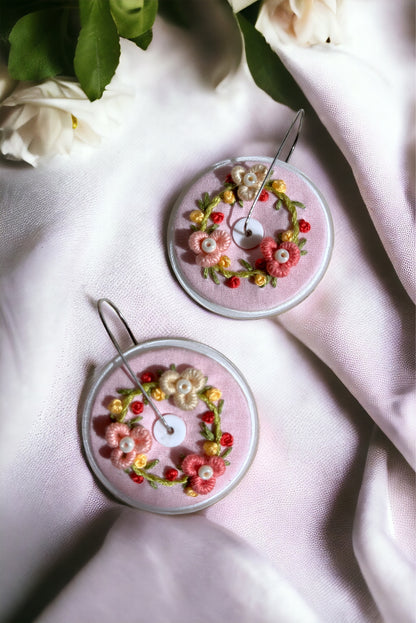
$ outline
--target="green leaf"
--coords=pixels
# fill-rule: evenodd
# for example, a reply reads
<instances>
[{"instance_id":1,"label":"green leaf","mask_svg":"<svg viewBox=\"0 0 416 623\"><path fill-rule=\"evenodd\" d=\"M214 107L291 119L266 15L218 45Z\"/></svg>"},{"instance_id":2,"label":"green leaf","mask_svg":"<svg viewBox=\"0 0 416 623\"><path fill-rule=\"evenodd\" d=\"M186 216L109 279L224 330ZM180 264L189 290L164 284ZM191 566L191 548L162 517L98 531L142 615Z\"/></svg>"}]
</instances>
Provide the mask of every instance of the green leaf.
<instances>
[{"instance_id":1,"label":"green leaf","mask_svg":"<svg viewBox=\"0 0 416 623\"><path fill-rule=\"evenodd\" d=\"M209 268L209 273L211 278L216 285L219 285L220 283L220 282L214 268Z\"/></svg>"},{"instance_id":2,"label":"green leaf","mask_svg":"<svg viewBox=\"0 0 416 623\"><path fill-rule=\"evenodd\" d=\"M302 250L300 253L302 256L307 254L309 252L306 250Z\"/></svg>"},{"instance_id":3,"label":"green leaf","mask_svg":"<svg viewBox=\"0 0 416 623\"><path fill-rule=\"evenodd\" d=\"M274 287L274 289L277 285L277 279L276 277L272 277L271 282L272 287Z\"/></svg>"},{"instance_id":4,"label":"green leaf","mask_svg":"<svg viewBox=\"0 0 416 623\"><path fill-rule=\"evenodd\" d=\"M305 244L306 244L307 240L306 238L301 238L300 240L299 238L298 245L299 249L302 249Z\"/></svg>"},{"instance_id":5,"label":"green leaf","mask_svg":"<svg viewBox=\"0 0 416 623\"><path fill-rule=\"evenodd\" d=\"M116 26L111 15L108 0L79 0L81 17L81 29L76 48L74 63L76 75L83 89L91 101L98 99L102 96L105 88L112 78L119 62L120 50L119 38Z\"/></svg>"},{"instance_id":6,"label":"green leaf","mask_svg":"<svg viewBox=\"0 0 416 623\"><path fill-rule=\"evenodd\" d=\"M142 34L141 25L138 16L142 9L144 4L144 0L109 0L110 6L110 10L120 36L130 39L139 35Z\"/></svg>"},{"instance_id":7,"label":"green leaf","mask_svg":"<svg viewBox=\"0 0 416 623\"><path fill-rule=\"evenodd\" d=\"M133 42L139 47L144 50L146 50L150 44L153 38L153 33L151 29L149 29L149 30L135 38L133 38L129 39Z\"/></svg>"},{"instance_id":8,"label":"green leaf","mask_svg":"<svg viewBox=\"0 0 416 623\"><path fill-rule=\"evenodd\" d=\"M247 63L255 83L271 97L276 101L286 105L295 110L306 106L307 102L305 97L300 88L275 52L271 48L263 36L242 13L237 13L236 17L244 38Z\"/></svg>"},{"instance_id":9,"label":"green leaf","mask_svg":"<svg viewBox=\"0 0 416 623\"><path fill-rule=\"evenodd\" d=\"M206 279L208 278L209 272L209 270L206 266L203 270L203 278Z\"/></svg>"},{"instance_id":10,"label":"green leaf","mask_svg":"<svg viewBox=\"0 0 416 623\"><path fill-rule=\"evenodd\" d=\"M9 57L9 72L12 77L19 80L28 80L39 81L56 75L62 72L66 64L61 39L61 26L63 19L66 19L65 12L58 9L49 10L45 9L25 15L18 20L10 32L9 40L11 45Z\"/></svg>"},{"instance_id":11,"label":"green leaf","mask_svg":"<svg viewBox=\"0 0 416 623\"><path fill-rule=\"evenodd\" d=\"M204 438L210 441L213 441L215 438L214 434L213 434L203 421L202 423L201 421L201 433Z\"/></svg>"},{"instance_id":12,"label":"green leaf","mask_svg":"<svg viewBox=\"0 0 416 623\"><path fill-rule=\"evenodd\" d=\"M221 453L220 456L223 458L227 457L232 451L232 447L229 447Z\"/></svg>"},{"instance_id":13,"label":"green leaf","mask_svg":"<svg viewBox=\"0 0 416 623\"><path fill-rule=\"evenodd\" d=\"M144 468L146 471L153 468L154 467L159 463L159 460L157 459L153 459L155 460L150 461L146 464Z\"/></svg>"},{"instance_id":14,"label":"green leaf","mask_svg":"<svg viewBox=\"0 0 416 623\"><path fill-rule=\"evenodd\" d=\"M283 205L283 203L281 199L278 199L275 204L274 208L278 211Z\"/></svg>"},{"instance_id":15,"label":"green leaf","mask_svg":"<svg viewBox=\"0 0 416 623\"><path fill-rule=\"evenodd\" d=\"M253 270L253 268L250 263L243 259L239 259L240 263L245 269L249 271Z\"/></svg>"},{"instance_id":16,"label":"green leaf","mask_svg":"<svg viewBox=\"0 0 416 623\"><path fill-rule=\"evenodd\" d=\"M299 208L304 209L305 209L305 205L301 202L297 201L292 201L292 205L294 205Z\"/></svg>"}]
</instances>

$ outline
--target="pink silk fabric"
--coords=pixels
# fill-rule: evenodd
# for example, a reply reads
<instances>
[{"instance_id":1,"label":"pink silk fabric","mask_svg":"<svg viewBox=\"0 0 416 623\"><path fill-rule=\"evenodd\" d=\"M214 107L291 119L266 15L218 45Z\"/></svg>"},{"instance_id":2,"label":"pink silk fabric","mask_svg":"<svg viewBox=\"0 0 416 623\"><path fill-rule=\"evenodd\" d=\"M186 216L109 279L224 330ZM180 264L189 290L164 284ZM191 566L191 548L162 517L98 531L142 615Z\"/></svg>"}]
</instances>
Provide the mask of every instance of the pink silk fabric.
<instances>
[{"instance_id":1,"label":"pink silk fabric","mask_svg":"<svg viewBox=\"0 0 416 623\"><path fill-rule=\"evenodd\" d=\"M0 165L0 204L2 223L0 321L2 341L0 352L2 410L0 442L2 578L0 584L0 618L11 623L102 623L151 621L155 623L318 623L412 623L415 615L415 485L414 267L412 207L413 103L413 3L408 0L345 0L347 36L341 46L304 48L280 44L280 55L313 104L291 162L314 182L326 198L334 219L335 245L328 271L314 292L297 307L277 317L241 321L219 317L196 304L174 279L166 255L166 226L175 198L199 171L230 156L273 156L294 114L256 87L244 65L215 88L219 59L227 60L228 22L219 20L217 3L203 3L197 38L157 18L153 42L146 52L124 44L120 69L136 92L134 108L115 135L93 151L54 160L38 169L2 161ZM162 337L188 338L204 342L222 352L241 370L255 395L260 421L260 441L255 461L238 487L218 503L192 516L162 516L122 506L102 488L88 467L82 447L81 420L89 379L115 354L98 318L94 302L106 295L120 307L140 340Z\"/></svg>"}]
</instances>

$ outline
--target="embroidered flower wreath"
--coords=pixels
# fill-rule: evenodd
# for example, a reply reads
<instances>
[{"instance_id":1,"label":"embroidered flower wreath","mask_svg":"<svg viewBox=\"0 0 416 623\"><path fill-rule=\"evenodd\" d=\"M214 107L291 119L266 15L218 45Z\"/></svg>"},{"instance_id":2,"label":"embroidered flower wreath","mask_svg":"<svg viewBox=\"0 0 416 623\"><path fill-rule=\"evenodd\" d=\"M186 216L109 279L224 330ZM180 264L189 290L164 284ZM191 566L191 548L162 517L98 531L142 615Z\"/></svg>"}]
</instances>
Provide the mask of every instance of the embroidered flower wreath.
<instances>
[{"instance_id":1,"label":"embroidered flower wreath","mask_svg":"<svg viewBox=\"0 0 416 623\"><path fill-rule=\"evenodd\" d=\"M231 288L238 288L242 279L248 279L260 288L270 283L275 288L277 284L277 280L288 276L291 269L297 265L302 255L308 252L302 248L306 245L306 238L299 237L299 233L308 233L312 226L304 219L298 219L297 208L305 209L305 205L298 201L292 201L286 193L285 181L276 179L268 181L259 197L259 201L268 201L270 192L276 196L275 209L285 208L290 216L289 228L280 233L277 239L265 236L259 247L261 254L253 266L247 261L243 259L238 260L244 269L230 271L231 259L223 253L230 247L232 240L229 232L217 229L224 218L224 214L213 210L221 203L232 205L237 202L243 207L243 201L253 201L267 173L267 167L262 164L255 164L248 169L241 165L234 166L224 182L223 190L212 198L206 192L197 203L199 209L193 210L190 215L192 233L188 242L190 248L195 254L195 261L202 269L202 276L206 279L209 275L216 285L220 285L219 274L225 278L224 284Z\"/></svg>"},{"instance_id":2,"label":"embroidered flower wreath","mask_svg":"<svg viewBox=\"0 0 416 623\"><path fill-rule=\"evenodd\" d=\"M200 432L204 441L202 454L190 454L181 457L179 466L166 466L163 477L151 471L160 463L158 459L148 460L147 455L152 446L152 437L148 430L139 423L142 419L141 414L148 402L145 395L141 400L136 400L143 392L138 388L117 390L120 397L112 399L107 406L113 421L105 428L105 439L111 451L110 459L114 467L124 470L135 483L140 484L145 480L155 489L160 485L169 486L182 485L187 496L206 495L214 489L217 478L223 475L229 462L226 458L232 451L234 440L231 433L221 431L221 415L224 403L220 389L207 385L207 378L201 371L194 368L188 368L180 373L173 363L169 369L156 375L147 371L140 376L141 383L145 392L155 400L160 401L171 398L177 407L185 411L195 410L200 401L209 409L200 414Z\"/></svg>"}]
</instances>

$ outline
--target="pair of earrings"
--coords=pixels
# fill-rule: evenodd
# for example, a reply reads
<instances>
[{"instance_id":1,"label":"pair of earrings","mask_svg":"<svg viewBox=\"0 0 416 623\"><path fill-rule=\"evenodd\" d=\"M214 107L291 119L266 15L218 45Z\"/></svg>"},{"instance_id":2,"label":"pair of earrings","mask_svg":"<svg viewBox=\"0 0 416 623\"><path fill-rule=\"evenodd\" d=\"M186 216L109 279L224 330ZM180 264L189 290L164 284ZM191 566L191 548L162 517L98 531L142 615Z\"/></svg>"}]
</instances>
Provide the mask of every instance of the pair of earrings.
<instances>
[{"instance_id":1,"label":"pair of earrings","mask_svg":"<svg viewBox=\"0 0 416 623\"><path fill-rule=\"evenodd\" d=\"M131 506L163 514L189 513L203 509L227 495L241 480L253 460L258 441L258 414L250 388L238 369L222 354L206 345L191 340L163 338L139 344L119 309L109 299L99 299L98 310L101 320L118 353L99 373L89 393L84 409L82 431L87 458L96 476L114 496ZM324 198L305 175L287 163L299 136L304 112L299 110L274 158L238 158L217 163L201 174L181 195L173 207L168 230L168 252L173 269L180 283L193 299L211 311L233 318L257 318L279 313L296 305L314 289L326 270L332 249L333 234L331 217ZM106 314L112 311L122 323L134 345L124 353L109 327ZM257 205L258 219L251 216ZM285 150L287 154L284 161L280 159Z\"/></svg>"}]
</instances>

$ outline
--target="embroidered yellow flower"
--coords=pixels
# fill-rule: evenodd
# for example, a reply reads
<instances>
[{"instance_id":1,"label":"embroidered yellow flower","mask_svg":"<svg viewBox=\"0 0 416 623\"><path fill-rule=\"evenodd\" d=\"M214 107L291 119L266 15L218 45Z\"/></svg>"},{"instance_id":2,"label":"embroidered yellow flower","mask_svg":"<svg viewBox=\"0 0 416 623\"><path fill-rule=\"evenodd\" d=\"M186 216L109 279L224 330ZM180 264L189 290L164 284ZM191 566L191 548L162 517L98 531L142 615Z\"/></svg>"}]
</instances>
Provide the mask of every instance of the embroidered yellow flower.
<instances>
[{"instance_id":1,"label":"embroidered yellow flower","mask_svg":"<svg viewBox=\"0 0 416 623\"><path fill-rule=\"evenodd\" d=\"M225 190L222 194L222 199L224 203L229 204L233 204L235 201L235 196L232 190Z\"/></svg>"},{"instance_id":2,"label":"embroidered yellow flower","mask_svg":"<svg viewBox=\"0 0 416 623\"><path fill-rule=\"evenodd\" d=\"M123 409L123 404L121 400L119 399L114 399L108 404L107 408L113 416L114 415L120 415Z\"/></svg>"},{"instance_id":3,"label":"embroidered yellow flower","mask_svg":"<svg viewBox=\"0 0 416 623\"><path fill-rule=\"evenodd\" d=\"M257 286L261 287L265 285L267 281L267 277L266 276L261 274L256 274L258 275L255 275L254 281Z\"/></svg>"},{"instance_id":4,"label":"embroidered yellow flower","mask_svg":"<svg viewBox=\"0 0 416 623\"><path fill-rule=\"evenodd\" d=\"M272 189L276 191L277 192L285 193L287 188L286 189L286 185L284 181L279 179L280 180L274 180L272 183Z\"/></svg>"},{"instance_id":5,"label":"embroidered yellow flower","mask_svg":"<svg viewBox=\"0 0 416 623\"><path fill-rule=\"evenodd\" d=\"M228 256L224 255L222 255L218 263L218 266L222 268L228 268L231 264L231 260Z\"/></svg>"},{"instance_id":6,"label":"embroidered yellow flower","mask_svg":"<svg viewBox=\"0 0 416 623\"><path fill-rule=\"evenodd\" d=\"M218 454L219 447L217 443L213 441L207 441L203 443L203 450L205 455L210 456L214 456Z\"/></svg>"},{"instance_id":7,"label":"embroidered yellow flower","mask_svg":"<svg viewBox=\"0 0 416 623\"><path fill-rule=\"evenodd\" d=\"M215 388L210 388L212 389L207 390L205 394L209 401L214 402L220 400L222 393L219 389Z\"/></svg>"},{"instance_id":8,"label":"embroidered yellow flower","mask_svg":"<svg viewBox=\"0 0 416 623\"><path fill-rule=\"evenodd\" d=\"M204 217L204 213L200 210L194 210L190 213L190 217L189 217L192 222L197 224L201 223Z\"/></svg>"},{"instance_id":9,"label":"embroidered yellow flower","mask_svg":"<svg viewBox=\"0 0 416 623\"><path fill-rule=\"evenodd\" d=\"M190 487L186 487L184 490L185 494L189 496L190 497L196 497L199 495Z\"/></svg>"},{"instance_id":10,"label":"embroidered yellow flower","mask_svg":"<svg viewBox=\"0 0 416 623\"><path fill-rule=\"evenodd\" d=\"M291 242L293 238L293 232L290 230L286 230L280 234L280 237L283 242Z\"/></svg>"},{"instance_id":11,"label":"embroidered yellow flower","mask_svg":"<svg viewBox=\"0 0 416 623\"><path fill-rule=\"evenodd\" d=\"M151 397L157 401L161 401L165 399L166 397L165 393L159 388L154 388L151 393Z\"/></svg>"},{"instance_id":12,"label":"embroidered yellow flower","mask_svg":"<svg viewBox=\"0 0 416 623\"><path fill-rule=\"evenodd\" d=\"M138 454L135 459L134 464L135 467L140 469L144 467L147 463L147 455L145 454Z\"/></svg>"}]
</instances>

